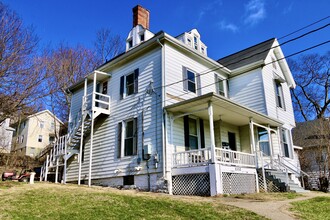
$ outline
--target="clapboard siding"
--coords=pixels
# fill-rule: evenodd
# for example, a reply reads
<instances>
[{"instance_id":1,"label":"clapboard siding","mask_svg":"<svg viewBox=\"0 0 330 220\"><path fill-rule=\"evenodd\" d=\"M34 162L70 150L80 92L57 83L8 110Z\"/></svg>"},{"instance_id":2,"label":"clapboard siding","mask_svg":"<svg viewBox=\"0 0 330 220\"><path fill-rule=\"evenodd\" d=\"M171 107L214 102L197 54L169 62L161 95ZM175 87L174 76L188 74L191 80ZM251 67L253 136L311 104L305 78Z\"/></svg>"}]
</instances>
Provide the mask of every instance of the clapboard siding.
<instances>
[{"instance_id":1,"label":"clapboard siding","mask_svg":"<svg viewBox=\"0 0 330 220\"><path fill-rule=\"evenodd\" d=\"M202 95L211 92L216 92L215 80L214 76L215 72L220 75L225 79L227 78L225 74L220 69L216 71L209 71L214 68L214 65L208 64L202 62L196 58L194 58L191 54L185 53L171 46L172 45L165 44L165 85L171 85L166 87L166 93L171 95L165 98L166 102L166 106L177 102L180 100L184 99L184 100L196 97L198 94ZM183 81L182 70L184 66L197 74L201 74L200 76L201 88L200 93L196 91L196 94L192 92L187 92L183 90ZM173 98L174 95L178 98ZM176 83L172 85L172 83Z\"/></svg>"},{"instance_id":2,"label":"clapboard siding","mask_svg":"<svg viewBox=\"0 0 330 220\"><path fill-rule=\"evenodd\" d=\"M276 99L274 79L274 74L278 74L281 78L285 79L285 78L280 68L276 62L276 69L271 65L267 65L263 68L263 72L264 92L266 99L266 104L268 115L274 118L276 118L285 123L287 127L291 127L291 128L295 126L295 122L294 117L291 97L290 90L286 82L282 83L282 87L284 100L285 108L278 108L276 103ZM271 56L268 56L265 63L271 62Z\"/></svg>"},{"instance_id":3,"label":"clapboard siding","mask_svg":"<svg viewBox=\"0 0 330 220\"><path fill-rule=\"evenodd\" d=\"M99 116L95 122L94 131L93 157L92 170L92 179L110 178L111 177L147 173L146 162L142 160L141 164L138 164L138 158L142 158L142 112L144 109L144 145L148 144L152 146L153 154L157 154L160 161L156 170L154 162L149 164L150 169L150 173L160 172L162 169L162 140L161 119L162 113L160 96L161 98L161 90L157 89L154 91L158 94L148 95L144 92L152 80L155 88L161 86L161 49L156 49L131 61L120 67L110 70L111 77L108 84L108 94L111 98L110 106L111 110L110 116ZM135 156L117 158L117 145L118 123L134 117L138 117L138 154ZM127 97L121 100L119 92L120 88L120 77L128 74L132 72L139 67L138 93ZM90 149L90 139L86 138L84 161L82 164L82 178L87 178L88 172ZM78 164L74 161L69 165L67 175L68 181L73 181L77 179L78 169ZM81 105L81 100L79 103L79 96L82 97L83 91L78 91L74 96L72 111L76 111L81 108L75 105ZM141 171L137 173L134 169L138 165L142 167ZM115 169L120 169L124 171L115 175Z\"/></svg>"},{"instance_id":4,"label":"clapboard siding","mask_svg":"<svg viewBox=\"0 0 330 220\"><path fill-rule=\"evenodd\" d=\"M261 72L261 69L257 69L252 71L239 75L229 79L229 97L240 104L251 108L263 114L267 114L265 100L263 84Z\"/></svg>"}]
</instances>

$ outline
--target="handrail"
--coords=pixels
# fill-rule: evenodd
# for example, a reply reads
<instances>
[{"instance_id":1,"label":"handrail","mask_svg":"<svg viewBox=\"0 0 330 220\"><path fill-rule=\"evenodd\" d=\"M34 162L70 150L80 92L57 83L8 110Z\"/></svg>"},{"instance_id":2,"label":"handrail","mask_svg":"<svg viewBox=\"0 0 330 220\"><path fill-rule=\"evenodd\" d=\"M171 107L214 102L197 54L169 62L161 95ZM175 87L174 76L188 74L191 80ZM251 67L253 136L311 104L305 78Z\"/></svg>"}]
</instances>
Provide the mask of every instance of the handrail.
<instances>
[{"instance_id":1,"label":"handrail","mask_svg":"<svg viewBox=\"0 0 330 220\"><path fill-rule=\"evenodd\" d=\"M310 175L300 169L300 173L296 171L290 167L288 166L284 163L283 162L283 166L287 167L289 169L295 173L298 174L304 174L304 175L309 177ZM278 155L279 159L279 163L281 159L285 161L287 162L285 163L291 164L289 165L296 166L289 161L283 156Z\"/></svg>"}]
</instances>

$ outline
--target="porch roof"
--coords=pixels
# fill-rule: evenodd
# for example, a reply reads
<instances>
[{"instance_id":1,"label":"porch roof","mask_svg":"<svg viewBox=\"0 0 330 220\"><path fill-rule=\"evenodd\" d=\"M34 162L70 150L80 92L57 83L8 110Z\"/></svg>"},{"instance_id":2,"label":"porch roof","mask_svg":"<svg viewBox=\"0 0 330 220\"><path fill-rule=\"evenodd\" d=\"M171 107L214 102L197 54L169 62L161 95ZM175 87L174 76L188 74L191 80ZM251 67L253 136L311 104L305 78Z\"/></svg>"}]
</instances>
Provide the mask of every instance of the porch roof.
<instances>
[{"instance_id":1,"label":"porch roof","mask_svg":"<svg viewBox=\"0 0 330 220\"><path fill-rule=\"evenodd\" d=\"M209 120L208 111L207 112L208 103L211 102L213 106L213 116L214 120L218 120L221 118L222 121L238 126L248 125L249 121L251 117L255 123L264 124L277 127L282 125L283 123L278 120L241 105L225 97L216 94L212 92L207 94L190 99L179 102L165 107L166 110L170 112L178 112L182 114L192 114L203 119Z\"/></svg>"}]
</instances>

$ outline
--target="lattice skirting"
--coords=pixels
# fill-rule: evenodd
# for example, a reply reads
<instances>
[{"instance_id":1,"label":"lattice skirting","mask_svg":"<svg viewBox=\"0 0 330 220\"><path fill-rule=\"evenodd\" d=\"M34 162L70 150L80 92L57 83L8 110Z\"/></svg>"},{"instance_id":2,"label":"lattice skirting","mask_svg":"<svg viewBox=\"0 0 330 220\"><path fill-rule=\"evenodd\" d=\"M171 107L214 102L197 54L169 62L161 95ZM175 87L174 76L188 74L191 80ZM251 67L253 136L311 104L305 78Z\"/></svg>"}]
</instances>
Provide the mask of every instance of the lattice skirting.
<instances>
[{"instance_id":1,"label":"lattice skirting","mask_svg":"<svg viewBox=\"0 0 330 220\"><path fill-rule=\"evenodd\" d=\"M203 173L201 174L193 174L177 175L172 177L172 181L173 193L175 195L191 195L206 196L210 196L210 181L209 174L207 173Z\"/></svg>"},{"instance_id":2,"label":"lattice skirting","mask_svg":"<svg viewBox=\"0 0 330 220\"><path fill-rule=\"evenodd\" d=\"M255 193L256 191L256 179L255 174L236 173L222 172L222 176L223 192L225 194L234 194L251 193Z\"/></svg>"},{"instance_id":3,"label":"lattice skirting","mask_svg":"<svg viewBox=\"0 0 330 220\"><path fill-rule=\"evenodd\" d=\"M281 192L280 188L277 186L270 180L266 178L267 190L267 192ZM265 192L265 189L263 180L263 176L259 174L258 177L259 184L259 188L260 192Z\"/></svg>"}]
</instances>

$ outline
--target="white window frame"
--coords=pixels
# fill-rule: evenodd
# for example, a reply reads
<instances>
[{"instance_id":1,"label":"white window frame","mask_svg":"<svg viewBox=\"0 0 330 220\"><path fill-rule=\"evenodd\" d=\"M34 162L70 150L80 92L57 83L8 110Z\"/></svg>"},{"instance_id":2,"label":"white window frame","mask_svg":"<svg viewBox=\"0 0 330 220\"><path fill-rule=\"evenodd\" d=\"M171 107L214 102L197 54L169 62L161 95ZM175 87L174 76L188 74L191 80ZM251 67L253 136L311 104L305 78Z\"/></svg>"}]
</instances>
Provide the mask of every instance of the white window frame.
<instances>
[{"instance_id":1,"label":"white window frame","mask_svg":"<svg viewBox=\"0 0 330 220\"><path fill-rule=\"evenodd\" d=\"M290 133L288 129L283 128L282 127L280 131L281 139L280 137L281 142L282 154L282 156L289 158L292 158L293 156L291 149L291 145L290 142L291 138L290 137ZM285 149L284 144L286 144L287 145L288 155L285 155ZM287 142L284 142L283 137L285 137L286 141Z\"/></svg>"},{"instance_id":2,"label":"white window frame","mask_svg":"<svg viewBox=\"0 0 330 220\"><path fill-rule=\"evenodd\" d=\"M274 80L275 92L276 101L276 105L277 107L282 109L285 110L285 103L283 89L282 83L278 80Z\"/></svg>"},{"instance_id":3,"label":"white window frame","mask_svg":"<svg viewBox=\"0 0 330 220\"><path fill-rule=\"evenodd\" d=\"M134 71L130 73L125 75L124 80L124 91L123 98L130 96L135 94L134 90L135 92L134 75ZM132 75L133 79L132 85L133 83L133 92L130 94L128 94L127 79L128 75L129 76Z\"/></svg>"},{"instance_id":4,"label":"white window frame","mask_svg":"<svg viewBox=\"0 0 330 220\"><path fill-rule=\"evenodd\" d=\"M217 94L222 96L227 97L227 86L226 79L223 78L217 74L215 74L215 80L216 92ZM220 81L222 82L223 90L223 94L220 94L220 90L219 85Z\"/></svg>"},{"instance_id":5,"label":"white window frame","mask_svg":"<svg viewBox=\"0 0 330 220\"><path fill-rule=\"evenodd\" d=\"M201 146L201 137L200 126L200 122L199 118L191 115L190 114L189 119L192 119L196 121L196 125L197 137L197 148L198 150L202 149ZM189 136L191 135L190 132L190 128L189 131ZM205 135L205 130L204 133ZM188 125L189 127L189 124ZM190 149L190 146L189 147Z\"/></svg>"},{"instance_id":6,"label":"white window frame","mask_svg":"<svg viewBox=\"0 0 330 220\"><path fill-rule=\"evenodd\" d=\"M45 124L45 122L43 121L39 121L39 126L42 130L44 128Z\"/></svg>"},{"instance_id":7,"label":"white window frame","mask_svg":"<svg viewBox=\"0 0 330 220\"><path fill-rule=\"evenodd\" d=\"M133 147L132 151L134 152L134 146L136 146L136 152L131 155L125 155L125 149L126 131L126 126L128 122L133 122L133 129L137 128L138 124L138 122L137 118L131 118L126 120L125 120L121 122L122 124L121 129L122 127L121 136L121 144L120 148L121 148L120 158L130 157L135 156L138 154L138 146L136 142L138 140L137 136L139 135L135 132L137 132L137 130L133 130ZM136 120L137 125L134 124L134 121ZM134 136L135 134L135 138Z\"/></svg>"}]
</instances>

